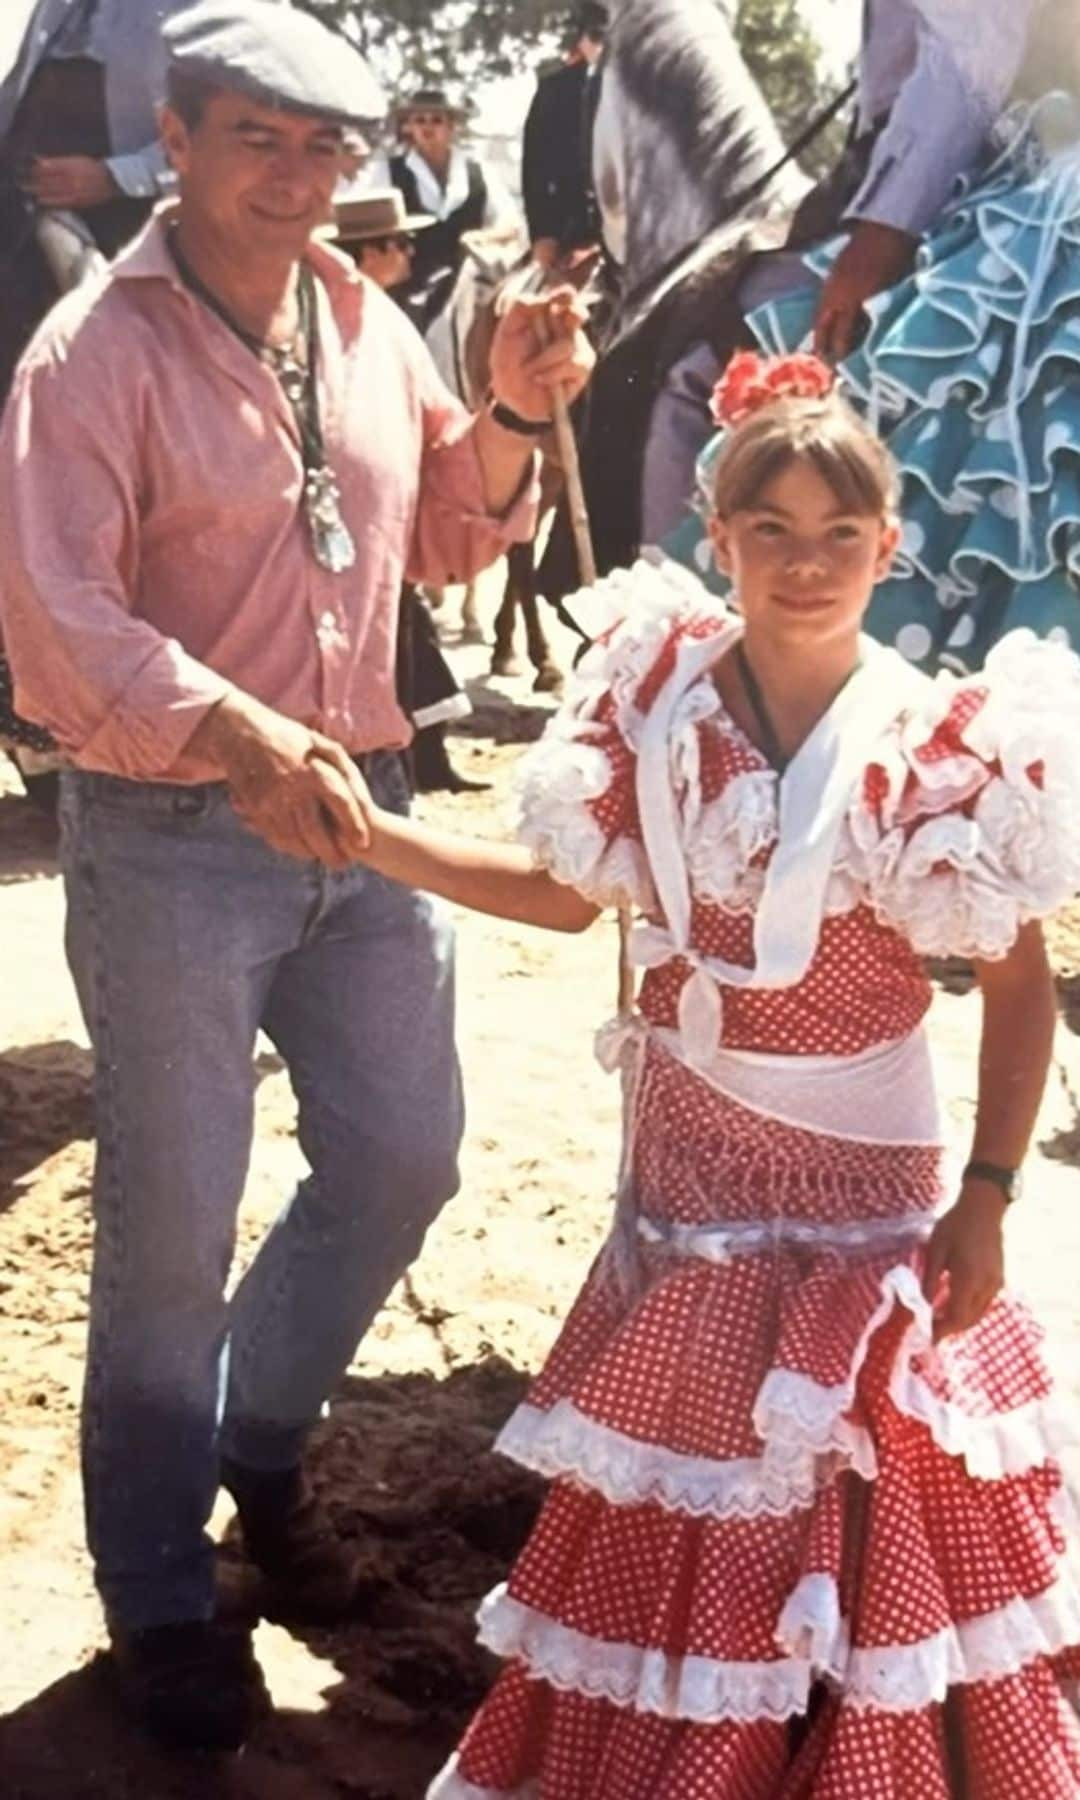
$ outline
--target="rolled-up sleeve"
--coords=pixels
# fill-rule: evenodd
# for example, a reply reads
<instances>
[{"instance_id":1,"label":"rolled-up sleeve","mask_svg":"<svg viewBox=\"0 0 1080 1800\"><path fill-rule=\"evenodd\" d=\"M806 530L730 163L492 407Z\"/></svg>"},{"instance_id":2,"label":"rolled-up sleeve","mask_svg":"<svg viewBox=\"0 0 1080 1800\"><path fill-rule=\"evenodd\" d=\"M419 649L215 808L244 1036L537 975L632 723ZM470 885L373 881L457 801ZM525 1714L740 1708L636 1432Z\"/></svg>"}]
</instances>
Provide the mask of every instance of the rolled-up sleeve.
<instances>
[{"instance_id":1,"label":"rolled-up sleeve","mask_svg":"<svg viewBox=\"0 0 1080 1800\"><path fill-rule=\"evenodd\" d=\"M897 98L875 147L867 177L847 212L849 223L862 220L884 224L919 237L929 228L948 199L956 180L975 165L992 127L1014 87L1023 63L1028 34L1040 0L924 0L913 0L919 23L917 60Z\"/></svg>"},{"instance_id":2,"label":"rolled-up sleeve","mask_svg":"<svg viewBox=\"0 0 1080 1800\"><path fill-rule=\"evenodd\" d=\"M164 778L209 710L231 691L229 684L138 615L138 493L135 430L93 348L68 353L67 362L47 354L24 363L13 389L0 433L0 611L4 643L13 670L16 707L25 718L47 727L77 766L148 780Z\"/></svg>"},{"instance_id":3,"label":"rolled-up sleeve","mask_svg":"<svg viewBox=\"0 0 1080 1800\"><path fill-rule=\"evenodd\" d=\"M424 344L414 332L415 343L408 347L419 389L424 438L418 508L409 561L409 579L440 585L468 580L492 564L514 543L530 541L536 532L539 491L539 454L535 452L523 477L521 488L509 508L495 516L487 507L482 469L474 438L474 420L444 385Z\"/></svg>"},{"instance_id":4,"label":"rolled-up sleeve","mask_svg":"<svg viewBox=\"0 0 1080 1800\"><path fill-rule=\"evenodd\" d=\"M156 141L138 150L106 157L106 166L120 191L129 197L155 199L172 185L171 173L163 147Z\"/></svg>"}]
</instances>

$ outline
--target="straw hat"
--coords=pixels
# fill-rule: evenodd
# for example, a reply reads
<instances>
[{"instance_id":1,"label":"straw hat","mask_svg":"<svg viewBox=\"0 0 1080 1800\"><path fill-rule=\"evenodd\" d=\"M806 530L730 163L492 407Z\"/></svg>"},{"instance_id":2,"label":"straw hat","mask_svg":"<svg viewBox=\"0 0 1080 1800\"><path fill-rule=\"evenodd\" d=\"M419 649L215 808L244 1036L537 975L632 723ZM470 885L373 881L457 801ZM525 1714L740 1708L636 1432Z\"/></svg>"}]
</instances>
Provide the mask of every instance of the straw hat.
<instances>
[{"instance_id":1,"label":"straw hat","mask_svg":"<svg viewBox=\"0 0 1080 1800\"><path fill-rule=\"evenodd\" d=\"M355 243L373 239L414 233L430 226L436 222L430 214L407 214L403 197L396 187L338 200L335 209L336 236L342 243Z\"/></svg>"},{"instance_id":2,"label":"straw hat","mask_svg":"<svg viewBox=\"0 0 1080 1800\"><path fill-rule=\"evenodd\" d=\"M399 102L396 109L398 118L405 119L417 112L431 112L444 113L451 119L460 123L467 117L465 109L451 102L445 89L437 87L425 87L416 91L409 97Z\"/></svg>"}]
</instances>

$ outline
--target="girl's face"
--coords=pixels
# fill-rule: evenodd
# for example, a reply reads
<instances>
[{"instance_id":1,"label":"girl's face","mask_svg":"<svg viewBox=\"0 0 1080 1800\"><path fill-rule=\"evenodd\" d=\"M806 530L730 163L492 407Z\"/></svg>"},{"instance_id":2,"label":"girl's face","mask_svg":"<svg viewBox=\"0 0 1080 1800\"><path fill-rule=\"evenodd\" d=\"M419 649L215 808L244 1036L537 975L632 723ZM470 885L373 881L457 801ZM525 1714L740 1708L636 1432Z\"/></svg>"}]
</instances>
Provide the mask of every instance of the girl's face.
<instances>
[{"instance_id":1,"label":"girl's face","mask_svg":"<svg viewBox=\"0 0 1080 1800\"><path fill-rule=\"evenodd\" d=\"M808 461L795 458L762 491L754 505L723 520L714 515L708 525L718 567L732 579L747 626L801 641L819 641L857 633L874 585L888 574L900 537L899 524L890 517L844 512L830 487Z\"/></svg>"}]
</instances>

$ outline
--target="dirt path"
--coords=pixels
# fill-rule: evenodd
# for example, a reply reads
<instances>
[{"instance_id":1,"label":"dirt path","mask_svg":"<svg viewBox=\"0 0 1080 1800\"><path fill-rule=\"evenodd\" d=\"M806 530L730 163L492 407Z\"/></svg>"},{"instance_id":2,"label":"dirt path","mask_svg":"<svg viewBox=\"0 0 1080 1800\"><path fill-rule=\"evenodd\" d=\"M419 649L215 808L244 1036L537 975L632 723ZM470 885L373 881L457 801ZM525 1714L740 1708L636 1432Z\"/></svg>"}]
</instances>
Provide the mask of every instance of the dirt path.
<instances>
[{"instance_id":1,"label":"dirt path","mask_svg":"<svg viewBox=\"0 0 1080 1800\"><path fill-rule=\"evenodd\" d=\"M317 1447L317 1470L341 1527L362 1545L369 1577L362 1614L347 1629L300 1638L263 1626L258 1644L279 1712L245 1756L226 1770L162 1760L140 1743L118 1718L100 1662L101 1626L82 1553L77 1462L77 1410L85 1327L91 1157L90 1063L61 952L62 905L49 837L0 776L0 1706L0 1792L6 1800L218 1800L417 1800L491 1674L472 1640L474 1605L504 1571L537 1506L536 1484L484 1453L550 1341L603 1231L616 1149L617 1091L591 1060L591 1031L613 1006L615 941L609 924L577 939L550 938L472 916L461 920L462 1043L471 1109L461 1193L430 1235L422 1260L380 1317L343 1385ZM1064 1373L1080 1395L1080 1181L1080 1052L1064 1024L1027 1197L1013 1228L1013 1268L1064 1340ZM256 1152L242 1219L241 1254L247 1256L277 1209L298 1167L289 1084L271 1054L261 1058ZM427 813L488 833L498 832L516 748L505 711L486 719L487 736L455 746L456 761L494 781L493 793L426 804ZM939 994L932 1024L950 1110L960 1128L971 1118L975 996ZM1055 954L1064 979L1080 971L1080 915L1060 925Z\"/></svg>"}]
</instances>

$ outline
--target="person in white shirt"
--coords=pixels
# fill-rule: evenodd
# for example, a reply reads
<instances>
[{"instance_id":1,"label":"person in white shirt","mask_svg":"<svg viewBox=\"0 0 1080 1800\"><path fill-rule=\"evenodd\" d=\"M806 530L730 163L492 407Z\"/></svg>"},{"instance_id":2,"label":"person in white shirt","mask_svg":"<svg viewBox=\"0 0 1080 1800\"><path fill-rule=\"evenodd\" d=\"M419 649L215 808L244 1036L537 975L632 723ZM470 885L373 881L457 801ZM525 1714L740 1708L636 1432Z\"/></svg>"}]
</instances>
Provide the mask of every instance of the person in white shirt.
<instances>
[{"instance_id":1,"label":"person in white shirt","mask_svg":"<svg viewBox=\"0 0 1080 1800\"><path fill-rule=\"evenodd\" d=\"M101 251L112 256L143 222L166 177L166 162L158 137L156 110L165 90L162 24L182 7L185 0L40 0L30 11L14 62L0 83L0 237L5 251L0 267L0 402L6 393L14 365L32 331L56 296L56 286L37 246L34 227L37 209L67 209L78 214Z\"/></svg>"},{"instance_id":2,"label":"person in white shirt","mask_svg":"<svg viewBox=\"0 0 1080 1800\"><path fill-rule=\"evenodd\" d=\"M441 88L423 88L402 107L398 121L408 147L387 159L376 159L365 172L370 188L395 187L401 193L408 214L429 214L436 222L418 238L410 283L411 297L422 296L422 323L430 323L444 303L459 265L461 240L466 231L483 228L512 231L522 228L518 210L498 175L457 143L457 133L463 116Z\"/></svg>"}]
</instances>

